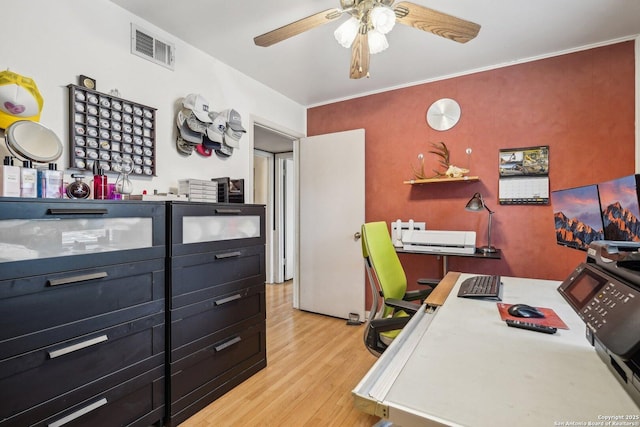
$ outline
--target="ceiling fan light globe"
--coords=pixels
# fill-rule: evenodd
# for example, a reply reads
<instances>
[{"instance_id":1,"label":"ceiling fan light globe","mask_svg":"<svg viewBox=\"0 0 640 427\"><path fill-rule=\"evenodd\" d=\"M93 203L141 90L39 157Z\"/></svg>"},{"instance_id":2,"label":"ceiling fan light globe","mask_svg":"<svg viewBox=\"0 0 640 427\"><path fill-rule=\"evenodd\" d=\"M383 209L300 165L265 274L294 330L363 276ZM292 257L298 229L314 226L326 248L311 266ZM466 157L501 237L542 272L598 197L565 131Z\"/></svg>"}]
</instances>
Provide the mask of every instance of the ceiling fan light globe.
<instances>
[{"instance_id":1,"label":"ceiling fan light globe","mask_svg":"<svg viewBox=\"0 0 640 427\"><path fill-rule=\"evenodd\" d=\"M393 29L395 24L396 16L394 11L390 8L386 6L377 6L372 9L370 13L370 17L373 28L382 34L386 34Z\"/></svg>"},{"instance_id":2,"label":"ceiling fan light globe","mask_svg":"<svg viewBox=\"0 0 640 427\"><path fill-rule=\"evenodd\" d=\"M376 54L386 50L389 46L387 39L385 35L376 30L372 30L368 32L368 38L369 50L370 54Z\"/></svg>"},{"instance_id":3,"label":"ceiling fan light globe","mask_svg":"<svg viewBox=\"0 0 640 427\"><path fill-rule=\"evenodd\" d=\"M334 33L334 36L340 45L346 48L350 48L357 34L359 27L359 21L355 17L351 17L350 19L346 21L337 28Z\"/></svg>"}]
</instances>

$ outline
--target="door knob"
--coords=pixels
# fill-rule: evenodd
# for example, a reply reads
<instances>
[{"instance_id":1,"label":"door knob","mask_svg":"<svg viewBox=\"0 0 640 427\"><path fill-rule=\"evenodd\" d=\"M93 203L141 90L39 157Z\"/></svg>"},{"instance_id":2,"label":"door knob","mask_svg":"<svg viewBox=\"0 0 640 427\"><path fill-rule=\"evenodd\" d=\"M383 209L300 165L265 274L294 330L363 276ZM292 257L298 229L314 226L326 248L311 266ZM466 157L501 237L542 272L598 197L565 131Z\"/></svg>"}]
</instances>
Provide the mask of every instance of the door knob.
<instances>
[{"instance_id":1,"label":"door knob","mask_svg":"<svg viewBox=\"0 0 640 427\"><path fill-rule=\"evenodd\" d=\"M361 233L360 232L356 232L355 234L354 232L354 240L356 240L360 239L361 235Z\"/></svg>"}]
</instances>

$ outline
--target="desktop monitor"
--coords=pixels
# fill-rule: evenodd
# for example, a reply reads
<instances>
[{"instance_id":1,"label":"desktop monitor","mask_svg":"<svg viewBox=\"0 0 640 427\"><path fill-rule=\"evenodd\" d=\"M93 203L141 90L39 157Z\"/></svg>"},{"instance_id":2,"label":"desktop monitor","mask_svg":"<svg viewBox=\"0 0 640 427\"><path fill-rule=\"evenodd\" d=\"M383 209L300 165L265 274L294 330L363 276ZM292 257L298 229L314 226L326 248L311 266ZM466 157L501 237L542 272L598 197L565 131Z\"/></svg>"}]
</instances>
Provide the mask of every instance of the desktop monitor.
<instances>
[{"instance_id":1,"label":"desktop monitor","mask_svg":"<svg viewBox=\"0 0 640 427\"><path fill-rule=\"evenodd\" d=\"M603 224L597 185L589 185L569 189L553 191L551 193L555 224L556 242L561 245L586 251L592 241L604 239Z\"/></svg>"},{"instance_id":2,"label":"desktop monitor","mask_svg":"<svg viewBox=\"0 0 640 427\"><path fill-rule=\"evenodd\" d=\"M640 211L638 193L638 184L640 179L640 175L631 175L598 184L598 189L601 207L603 222L604 239L618 241L640 241Z\"/></svg>"}]
</instances>

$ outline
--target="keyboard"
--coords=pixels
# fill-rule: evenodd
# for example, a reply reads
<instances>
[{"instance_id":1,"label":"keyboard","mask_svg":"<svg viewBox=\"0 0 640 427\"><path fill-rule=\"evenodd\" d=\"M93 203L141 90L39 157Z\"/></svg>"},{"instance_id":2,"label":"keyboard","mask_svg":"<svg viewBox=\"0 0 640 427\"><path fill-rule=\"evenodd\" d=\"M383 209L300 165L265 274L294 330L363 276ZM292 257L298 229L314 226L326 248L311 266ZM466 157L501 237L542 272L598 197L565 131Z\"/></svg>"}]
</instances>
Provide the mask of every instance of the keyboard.
<instances>
[{"instance_id":1,"label":"keyboard","mask_svg":"<svg viewBox=\"0 0 640 427\"><path fill-rule=\"evenodd\" d=\"M478 275L466 279L462 282L457 297L468 298L486 299L500 301L502 300L502 290L503 288L500 275Z\"/></svg>"}]
</instances>

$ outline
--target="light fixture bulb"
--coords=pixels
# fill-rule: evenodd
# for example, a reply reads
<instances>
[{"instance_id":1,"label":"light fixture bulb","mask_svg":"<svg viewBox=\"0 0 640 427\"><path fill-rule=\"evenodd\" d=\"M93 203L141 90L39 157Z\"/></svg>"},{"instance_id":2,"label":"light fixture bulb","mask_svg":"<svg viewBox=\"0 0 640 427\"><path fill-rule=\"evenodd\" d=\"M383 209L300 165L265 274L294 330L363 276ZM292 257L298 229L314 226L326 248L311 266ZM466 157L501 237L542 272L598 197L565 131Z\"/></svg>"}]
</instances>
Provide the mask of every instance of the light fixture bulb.
<instances>
[{"instance_id":1,"label":"light fixture bulb","mask_svg":"<svg viewBox=\"0 0 640 427\"><path fill-rule=\"evenodd\" d=\"M376 6L371 10L370 15L371 23L374 29L382 34L387 34L394 27L396 18L395 12L390 8L386 6Z\"/></svg>"},{"instance_id":2,"label":"light fixture bulb","mask_svg":"<svg viewBox=\"0 0 640 427\"><path fill-rule=\"evenodd\" d=\"M346 21L337 28L334 33L334 36L340 45L346 48L350 48L352 44L356 37L359 27L359 21L355 17L351 17L350 19Z\"/></svg>"},{"instance_id":3,"label":"light fixture bulb","mask_svg":"<svg viewBox=\"0 0 640 427\"><path fill-rule=\"evenodd\" d=\"M388 42L385 35L376 30L370 30L368 33L368 38L369 50L370 54L376 54L381 52L388 48L389 46Z\"/></svg>"}]
</instances>

